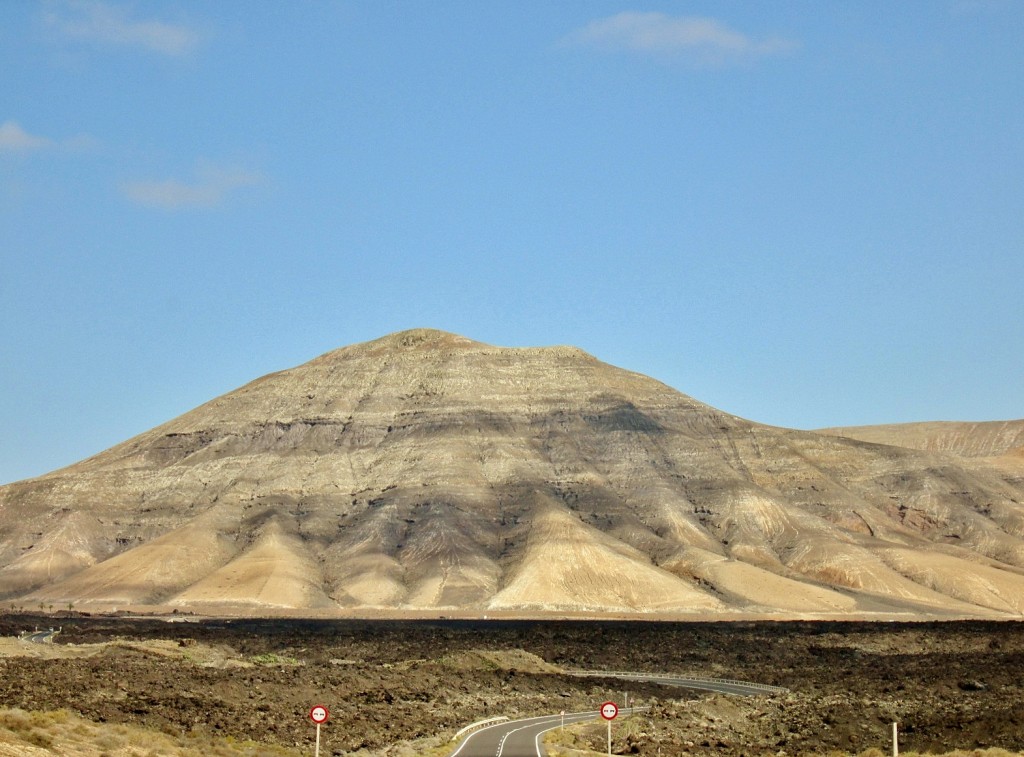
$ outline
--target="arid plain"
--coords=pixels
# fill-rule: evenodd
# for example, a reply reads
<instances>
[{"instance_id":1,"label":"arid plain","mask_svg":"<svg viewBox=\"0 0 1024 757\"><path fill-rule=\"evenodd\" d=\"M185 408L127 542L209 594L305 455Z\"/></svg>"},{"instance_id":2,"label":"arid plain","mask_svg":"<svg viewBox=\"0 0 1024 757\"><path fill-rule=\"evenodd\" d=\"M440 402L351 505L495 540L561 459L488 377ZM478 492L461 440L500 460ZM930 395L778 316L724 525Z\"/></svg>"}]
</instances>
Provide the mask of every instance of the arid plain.
<instances>
[{"instance_id":1,"label":"arid plain","mask_svg":"<svg viewBox=\"0 0 1024 757\"><path fill-rule=\"evenodd\" d=\"M8 640L0 649L0 755L47 754L3 750L5 742L17 748L52 746L80 743L107 744L82 755L310 755L314 733L306 714L314 702L331 708L321 754L371 757L448 757L454 748L451 738L462 725L497 715L512 717L593 710L604 700L640 702L651 709L614 723L614 753L648 755L889 755L891 722L900 723L902 754L962 752L973 757L985 749L1024 750L1024 627L1014 622L973 621L928 623L757 622L677 623L581 621L343 621L230 619L193 624L151 619L1 617L0 634L8 636L30 623L58 623L65 629L52 646ZM573 676L572 671L613 668L759 681L786 687L789 692L749 697L709 694L611 679ZM594 720L553 738L562 757L605 754L604 727ZM45 726L55 720L70 725L51 737Z\"/></svg>"}]
</instances>

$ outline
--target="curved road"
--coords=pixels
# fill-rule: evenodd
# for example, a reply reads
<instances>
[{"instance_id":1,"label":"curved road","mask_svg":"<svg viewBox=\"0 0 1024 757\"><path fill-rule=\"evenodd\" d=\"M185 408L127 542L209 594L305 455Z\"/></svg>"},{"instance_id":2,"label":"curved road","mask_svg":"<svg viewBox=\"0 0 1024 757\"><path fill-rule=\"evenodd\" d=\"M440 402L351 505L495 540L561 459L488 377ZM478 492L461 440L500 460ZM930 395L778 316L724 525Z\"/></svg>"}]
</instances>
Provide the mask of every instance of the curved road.
<instances>
[{"instance_id":1,"label":"curved road","mask_svg":"<svg viewBox=\"0 0 1024 757\"><path fill-rule=\"evenodd\" d=\"M504 722L482 728L465 737L449 757L545 757L546 753L542 744L542 735L548 731L559 728L562 722L562 715L544 716ZM596 710L587 712L566 714L564 720L565 725L600 718L599 712ZM620 715L635 712L634 708L620 711Z\"/></svg>"},{"instance_id":2,"label":"curved road","mask_svg":"<svg viewBox=\"0 0 1024 757\"><path fill-rule=\"evenodd\" d=\"M542 743L542 734L557 728L562 724L562 716L557 714L499 723L482 728L465 737L449 757L545 757L546 753ZM784 692L785 688L754 683L720 679L702 679L674 675L627 672L593 671L582 671L575 674L582 676L638 681L734 695L747 696ZM568 724L600 718L597 710L588 712L565 714L563 723ZM620 715L632 714L642 708L620 709Z\"/></svg>"},{"instance_id":3,"label":"curved road","mask_svg":"<svg viewBox=\"0 0 1024 757\"><path fill-rule=\"evenodd\" d=\"M53 638L59 631L51 628L44 631L37 631L22 637L23 640L33 643L52 643Z\"/></svg>"}]
</instances>

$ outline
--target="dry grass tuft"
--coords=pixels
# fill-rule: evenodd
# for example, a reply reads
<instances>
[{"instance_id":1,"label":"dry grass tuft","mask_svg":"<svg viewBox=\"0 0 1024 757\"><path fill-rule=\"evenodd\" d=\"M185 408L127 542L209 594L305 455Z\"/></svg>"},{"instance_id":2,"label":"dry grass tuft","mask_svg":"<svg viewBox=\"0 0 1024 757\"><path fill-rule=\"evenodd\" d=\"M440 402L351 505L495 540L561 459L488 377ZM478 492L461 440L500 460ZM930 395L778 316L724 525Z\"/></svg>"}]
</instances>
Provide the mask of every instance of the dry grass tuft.
<instances>
[{"instance_id":1,"label":"dry grass tuft","mask_svg":"<svg viewBox=\"0 0 1024 757\"><path fill-rule=\"evenodd\" d=\"M26 711L18 709L0 709L0 757L33 757L58 754L68 757L299 757L301 751L276 745L251 742L239 742L232 739L193 734L175 736L158 731L131 726L94 723L62 710L47 712Z\"/></svg>"},{"instance_id":2,"label":"dry grass tuft","mask_svg":"<svg viewBox=\"0 0 1024 757\"><path fill-rule=\"evenodd\" d=\"M549 757L602 757L607 754L605 743L605 726L591 721L566 726L564 730L554 730L545 735L545 744ZM914 751L900 751L901 757L1024 757L1024 753L1008 751L1000 748L988 748L971 750L955 750L948 752L925 755ZM825 757L888 757L892 752L874 747L855 754L833 750L821 754ZM640 725L633 719L628 718L616 722L617 731L613 734L613 754L622 754L617 749L614 739L623 738ZM690 754L684 750L681 754Z\"/></svg>"}]
</instances>

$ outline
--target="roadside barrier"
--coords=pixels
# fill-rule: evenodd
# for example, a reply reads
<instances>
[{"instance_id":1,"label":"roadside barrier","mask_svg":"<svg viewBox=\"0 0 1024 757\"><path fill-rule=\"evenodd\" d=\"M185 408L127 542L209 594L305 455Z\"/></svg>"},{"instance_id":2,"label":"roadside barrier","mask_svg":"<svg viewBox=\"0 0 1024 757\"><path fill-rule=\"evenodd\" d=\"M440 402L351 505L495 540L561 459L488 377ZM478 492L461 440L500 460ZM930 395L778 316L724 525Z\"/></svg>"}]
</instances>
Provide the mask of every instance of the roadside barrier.
<instances>
[{"instance_id":1,"label":"roadside barrier","mask_svg":"<svg viewBox=\"0 0 1024 757\"><path fill-rule=\"evenodd\" d=\"M672 680L698 684L703 683L733 685L773 693L785 693L789 691L787 688L765 684L730 679L712 678L703 678L671 674L641 673L634 671L566 671L573 675L585 677L605 677L629 680Z\"/></svg>"},{"instance_id":2,"label":"roadside barrier","mask_svg":"<svg viewBox=\"0 0 1024 757\"><path fill-rule=\"evenodd\" d=\"M510 717L504 716L497 716L470 724L461 729L452 737L452 741L456 741L465 734L479 727L499 722L508 721Z\"/></svg>"}]
</instances>

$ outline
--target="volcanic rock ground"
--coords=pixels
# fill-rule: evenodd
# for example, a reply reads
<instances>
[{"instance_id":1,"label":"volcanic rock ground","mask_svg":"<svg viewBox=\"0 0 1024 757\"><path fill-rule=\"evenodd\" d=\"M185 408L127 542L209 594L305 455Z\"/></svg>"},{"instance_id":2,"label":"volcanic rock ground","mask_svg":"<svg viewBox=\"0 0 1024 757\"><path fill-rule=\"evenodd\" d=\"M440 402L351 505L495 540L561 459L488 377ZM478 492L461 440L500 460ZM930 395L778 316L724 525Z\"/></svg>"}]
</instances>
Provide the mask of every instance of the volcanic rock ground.
<instances>
[{"instance_id":1,"label":"volcanic rock ground","mask_svg":"<svg viewBox=\"0 0 1024 757\"><path fill-rule=\"evenodd\" d=\"M32 617L0 615L0 634L11 635L34 625L62 625L63 631L53 648L8 640L0 657L0 706L34 710L69 709L95 721L138 724L172 733L199 731L286 745L312 744L306 713L313 702L328 704L334 716L324 731L325 754L430 754L463 724L498 714L529 715L591 709L606 699L621 700L623 691L651 705L650 714L635 718L615 753L682 755L756 755L857 754L875 746L887 753L891 721L900 721L903 751L942 751L990 746L1024 750L1024 625L1008 622L884 623L726 623L230 620L170 624L161 620ZM656 686L572 677L566 670L629 669L743 679L789 687L790 693L747 698L700 694ZM598 750L603 729L588 732Z\"/></svg>"}]
</instances>

